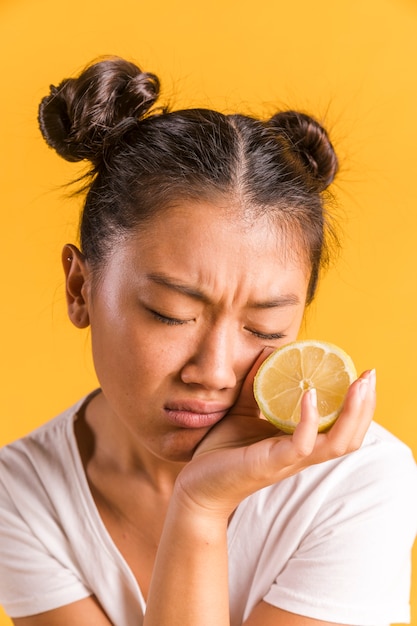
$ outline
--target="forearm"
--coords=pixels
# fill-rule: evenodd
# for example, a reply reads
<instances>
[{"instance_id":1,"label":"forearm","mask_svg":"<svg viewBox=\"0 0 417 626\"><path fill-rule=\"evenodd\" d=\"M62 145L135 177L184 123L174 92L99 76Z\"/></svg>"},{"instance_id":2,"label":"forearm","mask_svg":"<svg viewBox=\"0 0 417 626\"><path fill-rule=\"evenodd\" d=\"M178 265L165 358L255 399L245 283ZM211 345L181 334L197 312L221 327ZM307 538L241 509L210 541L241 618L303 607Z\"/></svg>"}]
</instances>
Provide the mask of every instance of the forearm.
<instances>
[{"instance_id":1,"label":"forearm","mask_svg":"<svg viewBox=\"0 0 417 626\"><path fill-rule=\"evenodd\" d=\"M174 498L169 509L155 564L148 600L144 626L213 626L229 626L228 568L227 557L227 520L212 515L208 512L193 510L179 502Z\"/></svg>"},{"instance_id":2,"label":"forearm","mask_svg":"<svg viewBox=\"0 0 417 626\"><path fill-rule=\"evenodd\" d=\"M311 465L324 462L357 449L361 444L372 417L375 404L375 383L368 371L352 384L346 398L344 408L336 423L329 432L317 435L318 413L309 393L303 396L301 421L292 436L282 436L265 420L258 420L246 415L229 415L229 419L224 419L203 439L192 460L179 474L169 508L154 568L144 626L230 626L227 550L227 520L238 504L255 491L289 477Z\"/></svg>"}]
</instances>

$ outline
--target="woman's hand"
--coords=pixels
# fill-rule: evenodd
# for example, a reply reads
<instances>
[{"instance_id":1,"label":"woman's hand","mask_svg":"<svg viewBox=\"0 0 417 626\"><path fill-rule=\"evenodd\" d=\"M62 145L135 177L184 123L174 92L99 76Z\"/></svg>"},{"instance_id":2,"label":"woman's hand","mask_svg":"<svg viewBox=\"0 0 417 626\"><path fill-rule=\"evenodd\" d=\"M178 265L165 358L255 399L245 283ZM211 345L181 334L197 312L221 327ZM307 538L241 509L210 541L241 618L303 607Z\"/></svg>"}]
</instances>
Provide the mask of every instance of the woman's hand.
<instances>
[{"instance_id":1,"label":"woman's hand","mask_svg":"<svg viewBox=\"0 0 417 626\"><path fill-rule=\"evenodd\" d=\"M351 385L346 396L343 409L336 422L328 432L318 434L318 414L315 401L315 391L306 392L302 400L301 421L292 435L283 434L261 416L253 395L253 379L261 363L267 356L264 351L256 362L247 377L237 401L226 417L208 433L196 450L192 460L179 475L176 488L176 495L187 502L187 506L196 507L211 515L228 517L242 500L255 491L292 475L311 465L342 456L359 448L372 419L375 407L375 371L366 371Z\"/></svg>"}]
</instances>

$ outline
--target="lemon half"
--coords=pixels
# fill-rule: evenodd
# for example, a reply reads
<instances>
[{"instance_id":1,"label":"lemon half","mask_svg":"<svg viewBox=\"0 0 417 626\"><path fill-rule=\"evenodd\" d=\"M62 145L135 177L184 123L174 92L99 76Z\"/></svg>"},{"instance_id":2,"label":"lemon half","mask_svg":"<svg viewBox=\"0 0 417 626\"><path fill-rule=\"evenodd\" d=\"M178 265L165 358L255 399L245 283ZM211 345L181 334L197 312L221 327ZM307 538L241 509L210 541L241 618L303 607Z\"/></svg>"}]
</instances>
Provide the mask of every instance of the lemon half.
<instances>
[{"instance_id":1,"label":"lemon half","mask_svg":"<svg viewBox=\"0 0 417 626\"><path fill-rule=\"evenodd\" d=\"M341 411L346 393L350 385L357 377L353 361L342 349L328 342L313 340L291 342L271 353L259 368L254 380L254 395L262 414L279 429L287 433L292 433L300 421L302 396L307 389L315 388L317 392L317 406L319 414L319 432L326 430L334 423Z\"/></svg>"}]
</instances>

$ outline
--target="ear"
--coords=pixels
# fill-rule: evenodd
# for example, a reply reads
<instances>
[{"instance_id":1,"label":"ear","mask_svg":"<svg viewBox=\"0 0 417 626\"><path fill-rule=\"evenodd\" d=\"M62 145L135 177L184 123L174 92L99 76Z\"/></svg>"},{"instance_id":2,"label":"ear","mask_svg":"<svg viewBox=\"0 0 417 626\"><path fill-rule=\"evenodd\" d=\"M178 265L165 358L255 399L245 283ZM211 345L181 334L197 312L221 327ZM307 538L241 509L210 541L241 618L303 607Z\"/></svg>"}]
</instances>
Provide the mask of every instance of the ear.
<instances>
[{"instance_id":1,"label":"ear","mask_svg":"<svg viewBox=\"0 0 417 626\"><path fill-rule=\"evenodd\" d=\"M77 247L71 244L64 245L62 253L62 261L66 279L66 295L68 314L71 321L78 328L85 328L89 326L88 297L88 279L89 272L85 256L79 251Z\"/></svg>"}]
</instances>

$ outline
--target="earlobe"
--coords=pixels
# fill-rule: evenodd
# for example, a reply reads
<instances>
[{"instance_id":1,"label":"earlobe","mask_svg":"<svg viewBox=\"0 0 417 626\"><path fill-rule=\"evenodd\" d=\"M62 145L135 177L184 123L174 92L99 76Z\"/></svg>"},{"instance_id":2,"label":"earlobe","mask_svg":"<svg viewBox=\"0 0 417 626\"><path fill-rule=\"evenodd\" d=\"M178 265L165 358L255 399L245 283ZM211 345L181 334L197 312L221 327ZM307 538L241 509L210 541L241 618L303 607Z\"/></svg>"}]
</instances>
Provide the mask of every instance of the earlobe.
<instances>
[{"instance_id":1,"label":"earlobe","mask_svg":"<svg viewBox=\"0 0 417 626\"><path fill-rule=\"evenodd\" d=\"M64 245L62 253L62 261L66 279L66 295L68 315L73 324L78 328L85 328L89 326L89 317L87 295L87 282L88 270L86 260L84 256L77 247L71 244Z\"/></svg>"}]
</instances>

